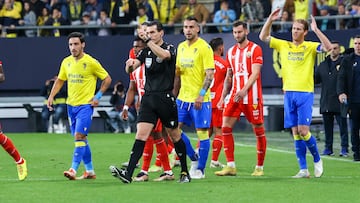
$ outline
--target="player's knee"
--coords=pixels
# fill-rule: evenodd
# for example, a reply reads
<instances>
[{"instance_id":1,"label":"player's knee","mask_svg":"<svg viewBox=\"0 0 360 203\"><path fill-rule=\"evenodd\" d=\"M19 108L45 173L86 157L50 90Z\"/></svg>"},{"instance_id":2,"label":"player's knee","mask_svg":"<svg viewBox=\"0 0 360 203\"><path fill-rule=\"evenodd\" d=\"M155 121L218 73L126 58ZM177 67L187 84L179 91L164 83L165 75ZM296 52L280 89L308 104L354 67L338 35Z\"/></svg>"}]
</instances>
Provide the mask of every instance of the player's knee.
<instances>
[{"instance_id":1,"label":"player's knee","mask_svg":"<svg viewBox=\"0 0 360 203\"><path fill-rule=\"evenodd\" d=\"M222 133L224 136L227 135L232 134L232 128L228 127L222 127Z\"/></svg>"},{"instance_id":2,"label":"player's knee","mask_svg":"<svg viewBox=\"0 0 360 203\"><path fill-rule=\"evenodd\" d=\"M299 127L298 130L298 134L303 137L304 137L309 133L309 129L305 127Z\"/></svg>"},{"instance_id":3,"label":"player's knee","mask_svg":"<svg viewBox=\"0 0 360 203\"><path fill-rule=\"evenodd\" d=\"M259 126L254 126L253 130L256 136L261 136L265 135L265 128L261 125Z\"/></svg>"}]
</instances>

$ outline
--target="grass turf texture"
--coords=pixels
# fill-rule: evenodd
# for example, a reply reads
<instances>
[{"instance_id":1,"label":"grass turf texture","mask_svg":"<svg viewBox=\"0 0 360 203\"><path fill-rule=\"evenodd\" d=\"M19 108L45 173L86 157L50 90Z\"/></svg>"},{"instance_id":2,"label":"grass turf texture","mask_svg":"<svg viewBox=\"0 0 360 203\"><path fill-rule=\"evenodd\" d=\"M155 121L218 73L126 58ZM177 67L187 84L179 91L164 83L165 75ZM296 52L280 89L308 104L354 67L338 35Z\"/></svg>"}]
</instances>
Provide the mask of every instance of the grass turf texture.
<instances>
[{"instance_id":1,"label":"grass turf texture","mask_svg":"<svg viewBox=\"0 0 360 203\"><path fill-rule=\"evenodd\" d=\"M83 180L69 181L63 175L63 171L70 167L74 145L72 136L68 134L8 134L27 161L29 174L28 178L22 182L17 180L16 167L11 157L4 151L0 153L0 202L7 202L148 202L358 202L360 196L358 188L360 180L360 164L353 162L351 156L347 158L339 158L337 148L335 157L323 157L325 172L322 178L313 178L313 168L312 157L307 157L309 167L312 177L308 179L294 179L290 177L298 172L298 168L294 152L292 139L288 133L278 132L267 132L268 146L265 163L265 177L250 177L256 163L255 139L252 133L237 133L236 138L235 158L238 172L237 176L229 177L218 177L213 174L218 169L206 168L206 178L201 180L194 180L188 184L180 184L175 181L167 182L155 182L151 180L158 177L161 173L150 173L150 181L141 183L124 184L111 176L108 167L113 164L118 166L128 159L130 150L134 140L134 135L116 134L89 134L89 140L92 150L94 166L97 176L97 180ZM179 166L173 170L178 180L179 175ZM221 162L226 163L223 151L220 157ZM83 173L83 165L82 164L77 176ZM323 148L324 142L318 142L319 148ZM194 143L196 142L194 134L190 134ZM336 134L334 142L339 142ZM335 143L333 147L338 147L339 143ZM136 169L135 176L140 170Z\"/></svg>"}]
</instances>

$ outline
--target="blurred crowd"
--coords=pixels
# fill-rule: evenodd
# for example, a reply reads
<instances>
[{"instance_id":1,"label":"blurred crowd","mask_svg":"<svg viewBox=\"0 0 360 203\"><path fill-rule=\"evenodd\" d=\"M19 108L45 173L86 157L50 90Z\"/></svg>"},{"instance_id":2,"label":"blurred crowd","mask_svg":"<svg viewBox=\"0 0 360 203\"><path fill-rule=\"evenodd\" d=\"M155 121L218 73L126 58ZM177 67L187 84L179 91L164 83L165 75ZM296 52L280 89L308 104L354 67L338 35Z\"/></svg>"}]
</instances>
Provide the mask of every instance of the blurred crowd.
<instances>
[{"instance_id":1,"label":"blurred crowd","mask_svg":"<svg viewBox=\"0 0 360 203\"><path fill-rule=\"evenodd\" d=\"M89 36L104 36L122 34L133 34L136 27L146 21L158 20L165 25L167 34L178 32L173 24L181 23L187 16L195 16L205 29L205 32L213 33L220 32L231 32L231 23L239 19L245 21L256 29L256 24L259 28L271 11L277 8L282 8L281 17L278 24L274 25L274 30L278 32L288 32L291 27L291 20L301 18L308 19L310 15L324 17L318 20L318 25L321 30L336 29L336 19L326 17L335 15L346 16L354 16L350 18L338 18L340 25L339 29L357 28L359 26L360 0L213 0L214 2L195 0L0 0L0 24L1 36L10 38L21 36L31 37L38 36L52 36L56 37L65 35L73 31L80 31ZM21 29L21 26L51 26L43 29ZM56 26L73 25L74 29L56 29ZM80 29L82 25L86 25L85 29ZM122 27L118 25L127 25Z\"/></svg>"}]
</instances>

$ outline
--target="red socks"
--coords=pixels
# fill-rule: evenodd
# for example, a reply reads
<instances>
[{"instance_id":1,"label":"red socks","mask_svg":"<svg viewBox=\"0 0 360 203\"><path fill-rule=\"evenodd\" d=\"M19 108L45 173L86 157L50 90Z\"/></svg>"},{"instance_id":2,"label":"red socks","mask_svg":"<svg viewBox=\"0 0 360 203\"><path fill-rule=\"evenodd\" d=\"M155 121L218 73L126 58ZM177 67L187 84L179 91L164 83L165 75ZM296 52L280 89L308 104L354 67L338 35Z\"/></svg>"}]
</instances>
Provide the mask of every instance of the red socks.
<instances>
[{"instance_id":1,"label":"red socks","mask_svg":"<svg viewBox=\"0 0 360 203\"><path fill-rule=\"evenodd\" d=\"M265 130L264 127L260 127L258 128L254 128L253 130L256 136L257 142L257 164L258 166L262 166L264 165L264 161L266 152L266 147L267 143L265 134Z\"/></svg>"},{"instance_id":2,"label":"red socks","mask_svg":"<svg viewBox=\"0 0 360 203\"><path fill-rule=\"evenodd\" d=\"M215 135L213 139L212 146L212 159L210 160L218 161L219 154L220 154L223 143L223 136L221 135Z\"/></svg>"},{"instance_id":3,"label":"red socks","mask_svg":"<svg viewBox=\"0 0 360 203\"><path fill-rule=\"evenodd\" d=\"M157 155L156 159L157 161L159 157L160 163L162 166L164 171L168 171L171 170L170 163L169 165L168 151L167 146L164 139L162 137L161 139L155 140Z\"/></svg>"},{"instance_id":4,"label":"red socks","mask_svg":"<svg viewBox=\"0 0 360 203\"><path fill-rule=\"evenodd\" d=\"M23 162L23 160L20 155L18 151L14 145L11 139L6 136L5 134L1 133L0 134L0 143L4 149L4 150L8 152L9 155L13 157L13 158L17 164L22 164Z\"/></svg>"},{"instance_id":5,"label":"red socks","mask_svg":"<svg viewBox=\"0 0 360 203\"><path fill-rule=\"evenodd\" d=\"M224 151L226 156L227 162L234 162L234 138L232 132L232 128L226 127L222 127L222 132L224 144Z\"/></svg>"},{"instance_id":6,"label":"red socks","mask_svg":"<svg viewBox=\"0 0 360 203\"><path fill-rule=\"evenodd\" d=\"M152 136L149 136L146 142L145 141L145 145L143 153L143 159L142 170L147 172L150 166L151 161L153 153L153 147L154 141Z\"/></svg>"}]
</instances>

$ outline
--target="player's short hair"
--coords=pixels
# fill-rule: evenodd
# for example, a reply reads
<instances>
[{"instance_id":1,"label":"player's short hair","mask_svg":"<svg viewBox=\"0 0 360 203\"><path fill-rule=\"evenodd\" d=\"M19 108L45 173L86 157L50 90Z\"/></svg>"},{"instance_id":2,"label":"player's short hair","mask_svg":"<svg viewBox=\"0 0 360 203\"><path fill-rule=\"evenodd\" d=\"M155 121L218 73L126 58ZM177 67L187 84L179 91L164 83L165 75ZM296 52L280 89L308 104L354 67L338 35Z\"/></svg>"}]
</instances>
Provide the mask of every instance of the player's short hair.
<instances>
[{"instance_id":1,"label":"player's short hair","mask_svg":"<svg viewBox=\"0 0 360 203\"><path fill-rule=\"evenodd\" d=\"M68 40L71 38L79 38L81 43L84 43L85 41L85 37L83 33L79 32L73 32L68 35Z\"/></svg>"},{"instance_id":2,"label":"player's short hair","mask_svg":"<svg viewBox=\"0 0 360 203\"><path fill-rule=\"evenodd\" d=\"M309 25L308 21L307 21L303 19L297 19L293 21L301 24L303 24L305 32L306 31L310 30L309 29Z\"/></svg>"},{"instance_id":3,"label":"player's short hair","mask_svg":"<svg viewBox=\"0 0 360 203\"><path fill-rule=\"evenodd\" d=\"M224 44L223 39L220 37L216 37L218 38L213 38L209 43L209 44L214 51L220 46Z\"/></svg>"},{"instance_id":4,"label":"player's short hair","mask_svg":"<svg viewBox=\"0 0 360 203\"><path fill-rule=\"evenodd\" d=\"M233 27L236 27L241 26L245 29L247 29L247 23L243 21L238 20L234 22L233 23Z\"/></svg>"},{"instance_id":5,"label":"player's short hair","mask_svg":"<svg viewBox=\"0 0 360 203\"><path fill-rule=\"evenodd\" d=\"M193 16L189 16L184 20L192 21L196 21L198 24L198 20Z\"/></svg>"},{"instance_id":6,"label":"player's short hair","mask_svg":"<svg viewBox=\"0 0 360 203\"><path fill-rule=\"evenodd\" d=\"M159 32L163 30L163 26L162 23L158 22L160 21L154 20L156 21L152 21L148 23L149 28L150 26L154 26L155 25L157 29L158 33Z\"/></svg>"}]
</instances>

